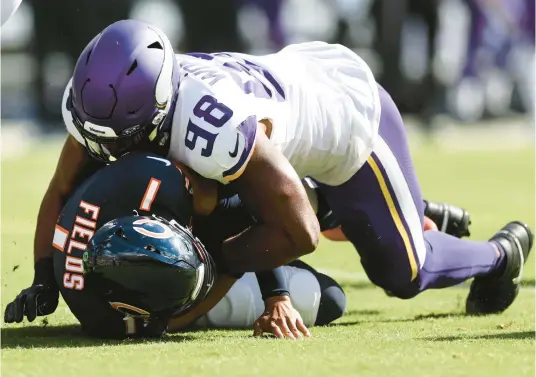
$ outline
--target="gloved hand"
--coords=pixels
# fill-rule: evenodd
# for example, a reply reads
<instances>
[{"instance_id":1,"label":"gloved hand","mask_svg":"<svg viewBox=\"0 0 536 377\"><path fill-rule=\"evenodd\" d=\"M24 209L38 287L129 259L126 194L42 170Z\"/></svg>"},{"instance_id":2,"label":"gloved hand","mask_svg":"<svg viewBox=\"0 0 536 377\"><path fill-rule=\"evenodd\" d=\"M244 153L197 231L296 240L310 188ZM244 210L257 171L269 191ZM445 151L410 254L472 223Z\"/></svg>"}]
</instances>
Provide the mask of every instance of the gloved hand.
<instances>
[{"instance_id":1,"label":"gloved hand","mask_svg":"<svg viewBox=\"0 0 536 377\"><path fill-rule=\"evenodd\" d=\"M31 286L21 291L14 301L8 304L4 313L4 319L5 323L22 322L25 315L30 323L38 316L43 316L51 314L55 311L58 305L59 291L54 276L54 271L52 258L45 258L37 261L34 268L35 273L33 282Z\"/></svg>"},{"instance_id":2,"label":"gloved hand","mask_svg":"<svg viewBox=\"0 0 536 377\"><path fill-rule=\"evenodd\" d=\"M51 314L55 311L58 305L59 292L56 287L45 286L41 284L33 285L21 291L14 301L8 304L5 310L4 317L5 323L22 322L25 315L30 323L38 316L43 316Z\"/></svg>"}]
</instances>

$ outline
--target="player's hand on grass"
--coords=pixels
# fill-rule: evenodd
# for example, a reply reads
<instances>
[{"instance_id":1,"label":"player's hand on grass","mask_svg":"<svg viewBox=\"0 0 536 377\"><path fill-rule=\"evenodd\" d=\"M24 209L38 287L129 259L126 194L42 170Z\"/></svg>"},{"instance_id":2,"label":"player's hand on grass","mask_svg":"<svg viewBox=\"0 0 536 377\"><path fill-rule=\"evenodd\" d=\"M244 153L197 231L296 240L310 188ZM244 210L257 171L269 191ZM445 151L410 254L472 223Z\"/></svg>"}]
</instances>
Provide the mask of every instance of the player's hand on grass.
<instances>
[{"instance_id":1,"label":"player's hand on grass","mask_svg":"<svg viewBox=\"0 0 536 377\"><path fill-rule=\"evenodd\" d=\"M270 333L279 338L299 339L302 335L309 338L311 335L308 329L304 324L300 314L292 305L290 297L286 296L269 297L265 301L265 311L254 323L254 336L262 336L265 332Z\"/></svg>"},{"instance_id":2,"label":"player's hand on grass","mask_svg":"<svg viewBox=\"0 0 536 377\"><path fill-rule=\"evenodd\" d=\"M51 314L55 311L58 305L59 292L56 287L49 287L39 284L37 285L33 285L21 291L14 301L8 304L5 310L4 317L5 323L22 322L25 315L30 323L38 316L43 316Z\"/></svg>"},{"instance_id":3,"label":"player's hand on grass","mask_svg":"<svg viewBox=\"0 0 536 377\"><path fill-rule=\"evenodd\" d=\"M22 322L25 315L30 323L38 316L43 316L51 314L55 311L58 305L59 294L59 290L55 281L53 263L52 258L44 258L37 260L34 266L34 279L32 285L28 288L22 290L13 302L9 303L5 309L4 318L4 323Z\"/></svg>"}]
</instances>

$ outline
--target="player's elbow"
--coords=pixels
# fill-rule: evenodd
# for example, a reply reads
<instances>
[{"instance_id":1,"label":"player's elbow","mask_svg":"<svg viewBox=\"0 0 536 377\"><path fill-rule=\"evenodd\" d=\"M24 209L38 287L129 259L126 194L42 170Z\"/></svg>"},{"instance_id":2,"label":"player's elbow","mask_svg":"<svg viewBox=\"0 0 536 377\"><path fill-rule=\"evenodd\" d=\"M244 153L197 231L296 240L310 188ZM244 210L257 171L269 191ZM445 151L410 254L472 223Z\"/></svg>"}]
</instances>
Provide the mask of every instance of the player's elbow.
<instances>
[{"instance_id":1,"label":"player's elbow","mask_svg":"<svg viewBox=\"0 0 536 377\"><path fill-rule=\"evenodd\" d=\"M297 259L302 256L309 254L315 251L318 245L320 236L320 227L316 216L302 215L298 220L292 230L290 236L293 246L293 257Z\"/></svg>"},{"instance_id":2,"label":"player's elbow","mask_svg":"<svg viewBox=\"0 0 536 377\"><path fill-rule=\"evenodd\" d=\"M291 251L293 260L315 251L318 245L320 237L320 226L317 218L310 204L304 191L301 186L295 187L289 184L280 188L279 195L279 203L278 208L285 208L278 218L286 219L282 224L289 240L291 241L292 249Z\"/></svg>"},{"instance_id":3,"label":"player's elbow","mask_svg":"<svg viewBox=\"0 0 536 377\"><path fill-rule=\"evenodd\" d=\"M307 220L306 227L304 231L303 239L300 246L302 250L301 255L309 254L315 251L318 246L319 241L320 237L320 228L316 217L311 217L313 218Z\"/></svg>"}]
</instances>

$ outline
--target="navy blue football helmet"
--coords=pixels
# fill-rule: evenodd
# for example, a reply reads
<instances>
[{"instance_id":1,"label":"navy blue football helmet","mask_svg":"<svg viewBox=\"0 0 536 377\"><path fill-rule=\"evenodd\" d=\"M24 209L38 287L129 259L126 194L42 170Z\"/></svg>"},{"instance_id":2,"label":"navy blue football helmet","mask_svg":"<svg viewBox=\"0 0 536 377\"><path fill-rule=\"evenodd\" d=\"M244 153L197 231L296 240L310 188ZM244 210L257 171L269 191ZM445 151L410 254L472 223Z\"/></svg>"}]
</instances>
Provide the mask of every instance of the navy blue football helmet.
<instances>
[{"instance_id":1,"label":"navy blue football helmet","mask_svg":"<svg viewBox=\"0 0 536 377\"><path fill-rule=\"evenodd\" d=\"M109 302L112 307L131 316L160 319L183 313L205 297L212 287L215 276L215 268L212 259L201 243L191 232L174 221L169 221L159 217L129 216L110 221L101 227L90 240L83 258L86 278L86 286Z\"/></svg>"}]
</instances>

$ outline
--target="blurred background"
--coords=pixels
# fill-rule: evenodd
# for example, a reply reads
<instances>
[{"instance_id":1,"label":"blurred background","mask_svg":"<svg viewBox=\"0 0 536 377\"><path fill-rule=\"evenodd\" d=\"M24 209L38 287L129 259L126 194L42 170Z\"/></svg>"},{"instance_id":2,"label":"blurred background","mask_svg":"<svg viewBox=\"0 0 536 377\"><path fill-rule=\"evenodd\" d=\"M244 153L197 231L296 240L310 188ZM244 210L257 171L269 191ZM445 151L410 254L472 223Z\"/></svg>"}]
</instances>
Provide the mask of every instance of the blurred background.
<instances>
[{"instance_id":1,"label":"blurred background","mask_svg":"<svg viewBox=\"0 0 536 377\"><path fill-rule=\"evenodd\" d=\"M341 43L354 50L369 63L378 80L391 94L408 120L408 125L426 134L454 125L468 131L476 127L498 127L500 133L516 133L525 141L525 131L532 132L534 108L534 49L535 7L534 0L46 0L24 0L18 11L1 29L1 109L3 132L3 150L19 148L6 142L12 134L19 140L21 133L46 135L64 133L60 105L63 91L79 54L91 38L112 22L126 18L144 20L158 25L167 33L178 52L193 51L237 51L255 54L275 52L287 44L311 40Z\"/></svg>"}]
</instances>

